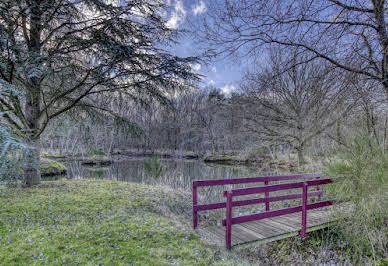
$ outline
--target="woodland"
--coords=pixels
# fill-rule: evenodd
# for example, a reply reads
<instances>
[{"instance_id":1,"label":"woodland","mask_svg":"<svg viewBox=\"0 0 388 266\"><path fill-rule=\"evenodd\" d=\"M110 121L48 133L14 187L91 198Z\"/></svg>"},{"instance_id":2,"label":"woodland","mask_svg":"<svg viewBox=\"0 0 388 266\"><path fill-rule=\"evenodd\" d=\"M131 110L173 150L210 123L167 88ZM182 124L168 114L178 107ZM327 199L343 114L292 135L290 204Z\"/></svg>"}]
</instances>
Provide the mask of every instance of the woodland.
<instances>
[{"instance_id":1,"label":"woodland","mask_svg":"<svg viewBox=\"0 0 388 266\"><path fill-rule=\"evenodd\" d=\"M386 265L388 254L388 24L388 4L383 0L248 0L244 1L226 0L199 1L161 0L0 0L0 264L89 264L172 264L314 264L321 263ZM174 197L167 179L180 182L164 172L161 157L177 160L187 159L262 169L264 164L272 172L322 172L327 176L344 178L342 183L331 186L327 193L335 202L351 204L353 213L332 229L313 233L304 240L290 239L263 246L251 246L228 252L204 241L193 231L184 229L190 216L190 190L182 188ZM144 167L153 177L152 182L141 184L99 180L75 180L66 177L46 181L45 174L55 168L62 174L66 173L66 163L76 158L88 164L108 167L118 156L145 157ZM207 81L207 72L199 69L209 69L218 62L228 62L242 73L231 91L224 91L223 85ZM177 47L190 40L194 53L179 53Z\"/></svg>"}]
</instances>

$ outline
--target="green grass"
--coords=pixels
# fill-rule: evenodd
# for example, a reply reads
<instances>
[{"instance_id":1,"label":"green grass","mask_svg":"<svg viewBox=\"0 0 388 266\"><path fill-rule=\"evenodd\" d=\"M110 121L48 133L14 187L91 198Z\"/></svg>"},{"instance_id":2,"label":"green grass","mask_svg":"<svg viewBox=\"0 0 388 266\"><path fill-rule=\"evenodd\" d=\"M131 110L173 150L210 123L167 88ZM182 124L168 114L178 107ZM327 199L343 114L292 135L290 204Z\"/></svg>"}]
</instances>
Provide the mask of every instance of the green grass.
<instances>
[{"instance_id":1,"label":"green grass","mask_svg":"<svg viewBox=\"0 0 388 266\"><path fill-rule=\"evenodd\" d=\"M0 197L0 262L7 265L39 265L43 264L56 265L110 265L166 265L170 264L187 265L218 265L235 264L224 251L201 241L187 224L190 213L190 201L188 196L164 187L151 187L138 184L107 181L81 181L56 181L44 182L38 187L27 189L15 189Z\"/></svg>"}]
</instances>

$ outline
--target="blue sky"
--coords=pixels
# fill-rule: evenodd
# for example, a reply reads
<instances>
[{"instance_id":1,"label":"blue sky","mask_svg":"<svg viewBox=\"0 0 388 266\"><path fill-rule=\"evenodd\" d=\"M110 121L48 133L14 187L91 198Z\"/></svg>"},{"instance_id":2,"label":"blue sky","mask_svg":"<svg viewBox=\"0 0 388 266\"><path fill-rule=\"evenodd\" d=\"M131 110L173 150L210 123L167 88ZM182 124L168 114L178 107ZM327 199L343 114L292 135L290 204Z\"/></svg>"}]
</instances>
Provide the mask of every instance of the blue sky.
<instances>
[{"instance_id":1,"label":"blue sky","mask_svg":"<svg viewBox=\"0 0 388 266\"><path fill-rule=\"evenodd\" d=\"M215 60L208 65L200 64L192 66L197 72L204 76L203 80L200 85L202 87L213 86L219 89L226 94L228 94L238 88L238 84L244 70L245 69L240 62L238 63L230 58L219 59ZM212 0L166 0L172 9L168 15L168 20L167 24L171 27L181 29L188 28L189 26L188 20L195 20L204 16L206 16L207 11L207 4ZM198 55L201 51L195 46L195 42L192 40L190 35L187 35L180 38L179 44L171 48L173 52L179 56L189 56Z\"/></svg>"}]
</instances>

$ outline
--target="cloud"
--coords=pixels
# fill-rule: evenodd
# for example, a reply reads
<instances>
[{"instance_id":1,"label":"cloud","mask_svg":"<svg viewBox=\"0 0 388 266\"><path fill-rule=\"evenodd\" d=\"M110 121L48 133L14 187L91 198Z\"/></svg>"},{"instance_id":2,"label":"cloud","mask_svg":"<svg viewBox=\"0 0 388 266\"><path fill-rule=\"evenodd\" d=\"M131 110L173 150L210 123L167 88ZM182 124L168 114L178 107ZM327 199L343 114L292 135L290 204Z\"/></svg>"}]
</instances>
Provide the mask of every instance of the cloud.
<instances>
[{"instance_id":1,"label":"cloud","mask_svg":"<svg viewBox=\"0 0 388 266\"><path fill-rule=\"evenodd\" d=\"M197 63L192 65L191 66L193 70L198 72L201 68L201 64Z\"/></svg>"},{"instance_id":2,"label":"cloud","mask_svg":"<svg viewBox=\"0 0 388 266\"><path fill-rule=\"evenodd\" d=\"M215 83L216 82L212 79L207 83L210 85L214 85Z\"/></svg>"},{"instance_id":3,"label":"cloud","mask_svg":"<svg viewBox=\"0 0 388 266\"><path fill-rule=\"evenodd\" d=\"M194 15L199 15L205 12L206 12L207 8L206 5L203 0L199 0L201 1L195 6L195 4L192 8L192 11Z\"/></svg>"},{"instance_id":4,"label":"cloud","mask_svg":"<svg viewBox=\"0 0 388 266\"><path fill-rule=\"evenodd\" d=\"M183 23L186 17L186 11L184 8L184 6L182 0L176 0L173 13L172 14L169 20L167 21L166 26L172 29L177 29L181 23Z\"/></svg>"},{"instance_id":5,"label":"cloud","mask_svg":"<svg viewBox=\"0 0 388 266\"><path fill-rule=\"evenodd\" d=\"M212 68L211 66L211 71L215 73L217 72L217 69L214 65Z\"/></svg>"},{"instance_id":6,"label":"cloud","mask_svg":"<svg viewBox=\"0 0 388 266\"><path fill-rule=\"evenodd\" d=\"M223 94L225 95L229 95L237 89L232 85L227 85L225 86L220 89Z\"/></svg>"}]
</instances>

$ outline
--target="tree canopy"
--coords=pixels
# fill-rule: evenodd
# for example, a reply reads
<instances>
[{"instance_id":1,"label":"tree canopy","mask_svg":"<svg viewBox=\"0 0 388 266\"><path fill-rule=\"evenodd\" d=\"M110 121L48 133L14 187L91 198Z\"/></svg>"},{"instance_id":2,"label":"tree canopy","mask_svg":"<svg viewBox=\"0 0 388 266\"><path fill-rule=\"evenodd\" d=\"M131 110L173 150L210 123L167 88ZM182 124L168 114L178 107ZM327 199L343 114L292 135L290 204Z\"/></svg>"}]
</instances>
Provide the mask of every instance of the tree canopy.
<instances>
[{"instance_id":1,"label":"tree canopy","mask_svg":"<svg viewBox=\"0 0 388 266\"><path fill-rule=\"evenodd\" d=\"M136 0L132 1L98 0L27 0L9 1L0 1L0 73L2 92L0 96L0 111L8 113L1 122L13 128L14 132L35 147L35 153L27 159L28 163L24 170L27 184L39 183L39 170L35 169L39 158L39 138L50 120L73 108L101 108L96 102L96 96L101 95L108 100L114 97L144 101L150 98L165 102L174 91L190 84L197 76L191 71L190 64L197 59L193 57L181 58L170 54L164 48L176 40L177 31L168 27L164 15L167 8L163 0ZM9 88L19 90L21 94L12 93ZM114 110L103 110L114 115Z\"/></svg>"}]
</instances>

